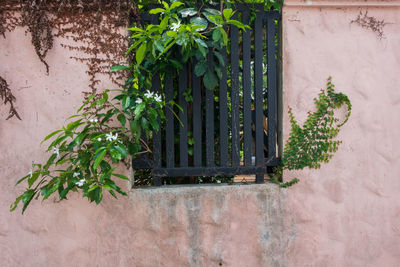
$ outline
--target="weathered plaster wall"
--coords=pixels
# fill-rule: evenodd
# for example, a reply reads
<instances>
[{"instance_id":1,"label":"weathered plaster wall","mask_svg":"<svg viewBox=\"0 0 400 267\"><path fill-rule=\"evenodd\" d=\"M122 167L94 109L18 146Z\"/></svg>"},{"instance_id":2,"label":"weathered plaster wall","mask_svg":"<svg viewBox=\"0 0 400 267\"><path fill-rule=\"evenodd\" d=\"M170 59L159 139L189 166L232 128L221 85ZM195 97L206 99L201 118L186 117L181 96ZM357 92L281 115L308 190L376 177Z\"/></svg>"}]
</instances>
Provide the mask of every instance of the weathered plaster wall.
<instances>
[{"instance_id":1,"label":"weathered plaster wall","mask_svg":"<svg viewBox=\"0 0 400 267\"><path fill-rule=\"evenodd\" d=\"M290 237L284 235L283 209L284 199L281 191L275 185L245 186L191 187L132 191L129 197L118 200L107 198L98 206L89 203L76 195L61 203L56 203L51 199L43 203L34 200L24 216L20 215L20 209L13 214L8 211L11 203L22 190L22 186L14 187L16 180L28 173L33 159L40 161L45 159L45 145L39 145L44 136L61 126L64 122L81 104L82 91L87 91L88 78L85 73L85 67L69 58L72 53L59 46L60 40L56 39L56 44L47 57L50 68L50 76L45 75L45 68L34 53L29 36L24 35L24 29L18 29L0 41L0 75L7 80L17 99L16 106L23 120L12 119L5 121L9 107L0 105L0 159L0 172L3 184L0 190L0 267L33 266L69 266L97 266L101 267L128 266L240 266L284 265L285 261L284 253ZM109 89L112 85L105 83L103 87ZM124 189L129 190L128 183Z\"/></svg>"},{"instance_id":2,"label":"weathered plaster wall","mask_svg":"<svg viewBox=\"0 0 400 267\"><path fill-rule=\"evenodd\" d=\"M88 81L84 66L70 59L71 53L59 47L59 39L47 57L50 67L50 76L45 75L45 69L35 55L28 36L20 28L0 41L0 75L7 79L17 99L17 108L23 120L0 121L0 172L3 184L0 190L0 266L221 266L332 266L398 266L400 261L400 151L400 115L399 71L400 63L400 14L399 1L311 1L287 0L283 11L284 35L284 96L285 114L289 105L300 120L305 120L306 112L313 108L312 100L324 85L327 77L332 75L338 90L348 94L353 104L353 114L338 137L344 142L331 162L320 170L286 173L287 178L298 175L302 182L288 190L281 190L272 184L243 186L191 187L132 191L129 197L116 200L108 198L97 207L75 195L67 202L57 203L51 201L33 203L24 216L8 212L9 205L23 188L14 186L15 180L28 172L33 159L44 159L44 147L38 144L47 133L63 124L65 119L79 106ZM385 20L384 39L379 39L374 32L351 23L359 13L368 9L370 16ZM5 118L8 108L0 104L0 118ZM288 121L285 115L284 134L288 134ZM104 88L113 86L104 82Z\"/></svg>"},{"instance_id":3,"label":"weathered plaster wall","mask_svg":"<svg viewBox=\"0 0 400 267\"><path fill-rule=\"evenodd\" d=\"M284 34L284 96L285 114L288 106L292 106L294 112L300 120L304 121L306 111L313 108L312 100L324 86L328 76L332 76L337 89L347 94L352 102L353 110L350 120L343 128L339 136L343 143L329 164L316 171L304 171L298 173L301 183L289 190L285 204L288 209L285 218L292 220L297 237L288 249L288 266L400 266L400 140L400 21L400 9L399 1L305 1L287 0L283 12ZM380 20L385 20L384 37L380 40L373 31L351 23L361 11ZM288 134L288 119L285 115L285 136ZM294 176L294 173L286 173L288 178Z\"/></svg>"}]
</instances>

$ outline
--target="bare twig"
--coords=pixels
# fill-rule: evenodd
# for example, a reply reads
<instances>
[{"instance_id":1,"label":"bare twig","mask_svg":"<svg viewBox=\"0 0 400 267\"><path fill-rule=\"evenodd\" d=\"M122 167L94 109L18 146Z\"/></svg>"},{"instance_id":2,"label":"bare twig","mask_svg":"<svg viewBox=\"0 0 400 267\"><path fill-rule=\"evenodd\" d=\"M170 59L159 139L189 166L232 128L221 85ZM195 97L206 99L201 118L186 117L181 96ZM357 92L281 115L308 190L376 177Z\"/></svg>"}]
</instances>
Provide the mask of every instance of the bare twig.
<instances>
[{"instance_id":1,"label":"bare twig","mask_svg":"<svg viewBox=\"0 0 400 267\"><path fill-rule=\"evenodd\" d=\"M14 106L14 103L16 100L15 96L12 93L6 81L6 80L1 77L0 78L0 96L1 98L4 102L4 104L10 104L10 108L8 117L5 119L7 120L14 116L16 116L20 121L21 119L20 117Z\"/></svg>"},{"instance_id":2,"label":"bare twig","mask_svg":"<svg viewBox=\"0 0 400 267\"><path fill-rule=\"evenodd\" d=\"M370 29L377 34L379 39L385 38L384 37L384 33L383 29L386 24L384 20L378 20L374 17L370 16L368 16L368 12L367 10L364 14L361 10L358 16L355 20L351 21L351 23L355 23L364 28Z\"/></svg>"}]
</instances>

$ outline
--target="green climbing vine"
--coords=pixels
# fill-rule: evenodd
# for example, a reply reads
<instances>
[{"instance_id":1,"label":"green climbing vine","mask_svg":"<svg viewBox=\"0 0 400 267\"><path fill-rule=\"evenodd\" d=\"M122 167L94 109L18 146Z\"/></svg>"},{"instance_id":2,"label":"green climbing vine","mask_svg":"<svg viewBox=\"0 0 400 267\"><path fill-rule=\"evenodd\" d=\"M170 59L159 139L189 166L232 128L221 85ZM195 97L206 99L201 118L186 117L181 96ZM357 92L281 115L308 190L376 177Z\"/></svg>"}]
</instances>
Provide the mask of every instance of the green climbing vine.
<instances>
[{"instance_id":1,"label":"green climbing vine","mask_svg":"<svg viewBox=\"0 0 400 267\"><path fill-rule=\"evenodd\" d=\"M345 94L335 92L335 87L330 76L327 82L327 89L322 91L314 101L316 108L316 112L310 112L303 126L299 125L291 109L289 109L289 116L291 128L288 140L284 148L282 161L282 165L276 168L274 174L270 177L282 187L288 187L300 181L296 177L287 183L281 183L283 170L300 170L305 168L316 169L320 168L322 163L328 163L332 156L337 151L341 141L335 140L341 127L347 122L350 116L352 106L349 99ZM342 123L335 115L335 111L344 105L347 107L347 112Z\"/></svg>"}]
</instances>

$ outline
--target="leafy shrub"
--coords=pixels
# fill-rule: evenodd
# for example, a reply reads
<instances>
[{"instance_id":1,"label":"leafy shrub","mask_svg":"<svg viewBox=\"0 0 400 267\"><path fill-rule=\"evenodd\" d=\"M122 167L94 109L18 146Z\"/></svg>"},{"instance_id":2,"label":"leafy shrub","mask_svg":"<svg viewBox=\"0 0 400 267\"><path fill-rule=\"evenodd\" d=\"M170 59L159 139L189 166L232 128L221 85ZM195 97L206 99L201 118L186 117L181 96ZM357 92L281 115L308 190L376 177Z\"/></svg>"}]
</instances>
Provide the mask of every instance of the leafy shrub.
<instances>
[{"instance_id":1,"label":"leafy shrub","mask_svg":"<svg viewBox=\"0 0 400 267\"><path fill-rule=\"evenodd\" d=\"M335 139L337 136L341 127L348 121L352 108L349 98L344 94L335 92L331 77L329 77L327 83L327 89L321 91L318 97L314 99L317 110L309 114L302 128L297 122L291 109L289 109L289 116L291 128L288 140L284 149L282 161L282 166L275 169L275 173L271 176L274 181L283 187L288 187L298 182L297 177L286 183L281 183L282 175L282 170L300 170L305 168L316 169L320 168L322 163L328 163L338 148L340 141ZM334 116L334 111L342 107L344 104L347 108L347 112L343 121L339 123L339 119Z\"/></svg>"}]
</instances>

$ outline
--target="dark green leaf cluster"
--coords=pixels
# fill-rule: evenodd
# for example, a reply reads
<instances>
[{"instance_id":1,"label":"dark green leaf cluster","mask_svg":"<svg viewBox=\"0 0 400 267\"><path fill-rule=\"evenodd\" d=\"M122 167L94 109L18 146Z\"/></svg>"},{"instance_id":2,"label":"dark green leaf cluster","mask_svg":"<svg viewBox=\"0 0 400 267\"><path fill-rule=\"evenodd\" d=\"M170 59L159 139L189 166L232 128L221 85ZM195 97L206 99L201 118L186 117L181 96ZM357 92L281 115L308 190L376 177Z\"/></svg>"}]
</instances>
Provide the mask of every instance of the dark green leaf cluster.
<instances>
[{"instance_id":1,"label":"dark green leaf cluster","mask_svg":"<svg viewBox=\"0 0 400 267\"><path fill-rule=\"evenodd\" d=\"M24 212L32 200L41 197L44 201L56 192L60 201L67 198L68 193L82 191L84 197L99 204L103 197L104 190L117 199L117 194L127 195L115 182L112 177L129 180L127 176L115 173L116 167L120 162L127 159L128 155L133 156L145 152L151 152L144 139L151 139L152 132L159 129L159 120L164 117L164 102L161 96L149 91L138 90L140 84L147 83L146 79L139 80L133 77L127 80L124 90L114 90L120 93L109 101L109 90L105 91L101 96L91 95L78 110L76 115L71 116L69 120L75 119L61 129L53 132L44 138L43 142L52 140L47 150L50 154L46 164L33 164L31 171L17 182L18 185L23 181L27 182L27 188L15 201L10 208L12 212L22 200L23 205L22 212ZM111 70L127 70L126 66L114 66Z\"/></svg>"},{"instance_id":2,"label":"dark green leaf cluster","mask_svg":"<svg viewBox=\"0 0 400 267\"><path fill-rule=\"evenodd\" d=\"M188 0L190 1L185 1L185 4L192 6L199 5L197 4L203 5L212 4L210 5L220 4L227 5L236 3L249 4L264 4L266 10L272 10L270 9L280 10L283 4L283 0L222 0L218 1L208 0ZM148 6L156 4L160 1L157 0L134 0L132 1L140 7L138 8L146 9ZM173 0L170 2L174 2Z\"/></svg>"},{"instance_id":3,"label":"dark green leaf cluster","mask_svg":"<svg viewBox=\"0 0 400 267\"><path fill-rule=\"evenodd\" d=\"M317 169L321 167L321 163L327 163L332 158L333 154L337 151L341 141L335 140L341 127L347 122L351 113L351 102L345 94L335 92L335 87L329 76L326 90L322 90L318 97L314 101L316 108L315 112L309 112L307 119L302 127L298 124L291 109L289 112L289 116L291 127L289 137L284 149L282 161L282 167L277 169L273 178L277 182L279 181L278 177L282 177L282 170L300 170L306 168ZM335 110L341 108L344 104L347 108L347 112L342 122L335 116ZM287 187L299 181L296 179L288 183L282 184L280 186Z\"/></svg>"},{"instance_id":4,"label":"dark green leaf cluster","mask_svg":"<svg viewBox=\"0 0 400 267\"><path fill-rule=\"evenodd\" d=\"M159 15L159 24L150 24L143 27L136 26L128 29L133 32L131 38L133 42L127 53L135 52L135 62L130 67L141 70L142 75L152 76L155 72L159 72L162 76L167 75L167 68L172 66L176 69L182 69L183 64L189 62L196 63L194 71L197 76L203 78L203 82L206 88L211 90L217 87L219 79L222 75L221 67L225 67L225 62L222 55L222 51L228 44L228 40L227 28L231 25L235 26L242 30L251 28L232 18L236 12L229 8L221 10L213 9L204 7L199 9L179 1L174 1L170 3L163 1L161 7L155 8L148 11L152 15ZM208 61L211 56L213 62L210 67Z\"/></svg>"}]
</instances>

